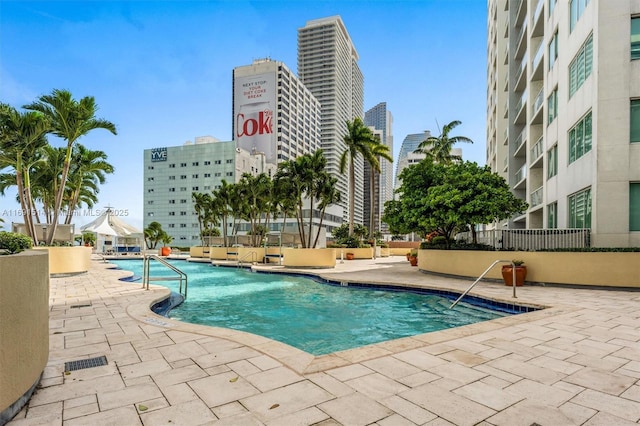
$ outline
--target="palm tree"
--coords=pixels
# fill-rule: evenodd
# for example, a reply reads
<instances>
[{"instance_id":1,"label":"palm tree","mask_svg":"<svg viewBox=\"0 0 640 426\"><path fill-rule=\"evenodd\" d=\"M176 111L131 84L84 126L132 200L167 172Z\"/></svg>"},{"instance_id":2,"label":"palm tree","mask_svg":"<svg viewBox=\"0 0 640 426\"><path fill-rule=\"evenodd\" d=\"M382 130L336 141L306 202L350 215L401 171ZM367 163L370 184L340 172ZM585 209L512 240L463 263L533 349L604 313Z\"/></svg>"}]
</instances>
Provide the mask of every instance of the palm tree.
<instances>
[{"instance_id":1,"label":"palm tree","mask_svg":"<svg viewBox=\"0 0 640 426\"><path fill-rule=\"evenodd\" d=\"M67 216L64 223L69 225L73 217L73 212L83 201L90 208L97 202L98 184L104 184L106 180L105 174L110 174L114 172L114 167L106 161L107 155L102 151L98 150L94 151L86 148L82 144L78 144L73 148L72 163L69 173L66 191L65 203L67 210Z\"/></svg>"},{"instance_id":2,"label":"palm tree","mask_svg":"<svg viewBox=\"0 0 640 426\"><path fill-rule=\"evenodd\" d=\"M18 190L18 197L23 213L26 228L35 245L39 244L36 232L32 213L35 209L31 189L31 170L41 159L41 151L47 144L46 134L49 129L49 122L45 116L36 112L21 113L11 106L4 104L0 104L0 127L2 138L0 145L0 169L11 168L15 171L15 180L10 176L3 176L3 189L14 182Z\"/></svg>"},{"instance_id":3,"label":"palm tree","mask_svg":"<svg viewBox=\"0 0 640 426\"><path fill-rule=\"evenodd\" d=\"M434 162L445 164L450 164L455 161L461 161L461 156L451 154L452 149L455 144L460 142L469 143L473 143L473 141L467 137L463 136L449 136L449 134L453 129L461 124L461 121L455 120L443 126L441 134L439 137L431 136L422 142L414 152L425 154L427 158Z\"/></svg>"},{"instance_id":4,"label":"palm tree","mask_svg":"<svg viewBox=\"0 0 640 426\"><path fill-rule=\"evenodd\" d=\"M212 192L212 215L220 219L221 220L223 241L224 246L228 247L228 223L231 212L231 206L233 195L232 189L233 185L228 183L223 178L220 188Z\"/></svg>"},{"instance_id":5,"label":"palm tree","mask_svg":"<svg viewBox=\"0 0 640 426\"><path fill-rule=\"evenodd\" d=\"M58 188L55 198L53 219L49 228L50 232L46 244L51 244L57 228L59 212L62 205L65 186L70 168L73 148L78 139L95 129L106 129L113 134L117 134L115 125L108 121L94 117L98 108L93 97L87 96L78 101L74 99L69 91L56 89L49 95L43 95L35 102L24 107L29 110L37 111L43 114L50 120L52 133L66 141L66 152L60 181L62 185Z\"/></svg>"},{"instance_id":6,"label":"palm tree","mask_svg":"<svg viewBox=\"0 0 640 426\"><path fill-rule=\"evenodd\" d=\"M371 169L370 176L370 221L369 225L370 239L374 238L375 228L374 217L375 219L374 211L375 205L376 181L376 173L381 173L380 159L382 158L393 163L393 159L389 152L389 147L376 140L376 143L371 144L370 148L375 162L368 161Z\"/></svg>"},{"instance_id":7,"label":"palm tree","mask_svg":"<svg viewBox=\"0 0 640 426\"><path fill-rule=\"evenodd\" d=\"M375 143L376 141L370 128L365 125L361 118L357 117L352 122L346 121L348 131L343 139L346 145L346 150L342 153L340 161L340 172L344 174L348 160L349 164L349 230L350 236L353 232L355 201L355 160L359 154L363 156L364 160L370 163L377 161L371 152L371 144Z\"/></svg>"},{"instance_id":8,"label":"palm tree","mask_svg":"<svg viewBox=\"0 0 640 426\"><path fill-rule=\"evenodd\" d=\"M201 238L201 242L203 247L205 246L204 235L204 228L207 218L210 214L209 212L211 209L212 197L208 194L193 192L192 194L192 198L194 202L194 209L197 216L199 228L199 233Z\"/></svg>"},{"instance_id":9,"label":"palm tree","mask_svg":"<svg viewBox=\"0 0 640 426\"><path fill-rule=\"evenodd\" d=\"M52 221L55 202L55 196L60 186L60 179L64 162L65 148L56 148L48 145L43 148L43 161L37 163L33 169L32 180L33 198L41 203L44 214L45 223L51 223ZM36 210L36 217L37 223L41 223L41 218Z\"/></svg>"},{"instance_id":10,"label":"palm tree","mask_svg":"<svg viewBox=\"0 0 640 426\"><path fill-rule=\"evenodd\" d=\"M256 247L260 246L261 240L259 229L263 229L268 219L268 213L271 209L270 202L272 195L272 183L270 179L266 174L262 173L256 176L249 173L244 173L237 185L240 196L239 198L245 201L244 206L244 219L250 223L251 233L251 246ZM265 224L262 221L264 215Z\"/></svg>"}]
</instances>

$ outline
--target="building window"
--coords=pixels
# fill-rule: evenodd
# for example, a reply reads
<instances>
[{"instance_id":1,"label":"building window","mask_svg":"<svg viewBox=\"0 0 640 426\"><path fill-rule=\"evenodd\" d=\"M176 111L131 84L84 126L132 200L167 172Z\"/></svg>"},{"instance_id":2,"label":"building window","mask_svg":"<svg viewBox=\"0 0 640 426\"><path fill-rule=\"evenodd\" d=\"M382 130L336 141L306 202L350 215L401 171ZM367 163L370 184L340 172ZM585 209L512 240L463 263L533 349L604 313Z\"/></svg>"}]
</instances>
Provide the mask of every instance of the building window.
<instances>
[{"instance_id":1,"label":"building window","mask_svg":"<svg viewBox=\"0 0 640 426\"><path fill-rule=\"evenodd\" d=\"M213 175L216 177L220 177L221 176L221 172L217 172Z\"/></svg>"},{"instance_id":2,"label":"building window","mask_svg":"<svg viewBox=\"0 0 640 426\"><path fill-rule=\"evenodd\" d=\"M181 162L180 167L186 167L187 165L187 163L182 163Z\"/></svg>"},{"instance_id":3,"label":"building window","mask_svg":"<svg viewBox=\"0 0 640 426\"><path fill-rule=\"evenodd\" d=\"M180 228L186 228L187 226L187 225L183 223L184 224L180 224Z\"/></svg>"},{"instance_id":4,"label":"building window","mask_svg":"<svg viewBox=\"0 0 640 426\"><path fill-rule=\"evenodd\" d=\"M198 178L198 174L193 174L192 177L193 178L197 179Z\"/></svg>"},{"instance_id":5,"label":"building window","mask_svg":"<svg viewBox=\"0 0 640 426\"><path fill-rule=\"evenodd\" d=\"M640 143L640 99L636 99L631 101L630 106L630 141L633 143Z\"/></svg>"},{"instance_id":6,"label":"building window","mask_svg":"<svg viewBox=\"0 0 640 426\"><path fill-rule=\"evenodd\" d=\"M197 186L193 187L192 188L193 191L198 191L199 189L199 187Z\"/></svg>"},{"instance_id":7,"label":"building window","mask_svg":"<svg viewBox=\"0 0 640 426\"><path fill-rule=\"evenodd\" d=\"M569 228L578 228L582 229L591 227L591 190L589 188L576 193L569 196L568 200L569 208Z\"/></svg>"},{"instance_id":8,"label":"building window","mask_svg":"<svg viewBox=\"0 0 640 426\"><path fill-rule=\"evenodd\" d=\"M569 67L569 97L571 98L576 91L581 87L584 82L589 76L591 74L593 62L593 35L590 35L586 42L582 46L574 58Z\"/></svg>"},{"instance_id":9,"label":"building window","mask_svg":"<svg viewBox=\"0 0 640 426\"><path fill-rule=\"evenodd\" d=\"M558 32L556 31L553 36L549 44L549 55L548 53L549 61L549 69L550 71L553 67L557 58L558 54Z\"/></svg>"},{"instance_id":10,"label":"building window","mask_svg":"<svg viewBox=\"0 0 640 426\"><path fill-rule=\"evenodd\" d=\"M579 121L569 132L569 164L575 161L591 150L592 144L592 114L590 111L586 116Z\"/></svg>"},{"instance_id":11,"label":"building window","mask_svg":"<svg viewBox=\"0 0 640 426\"><path fill-rule=\"evenodd\" d=\"M154 170L154 166L148 166L148 170Z\"/></svg>"},{"instance_id":12,"label":"building window","mask_svg":"<svg viewBox=\"0 0 640 426\"><path fill-rule=\"evenodd\" d=\"M206 178L211 177L211 174L209 173L205 173L204 176Z\"/></svg>"},{"instance_id":13,"label":"building window","mask_svg":"<svg viewBox=\"0 0 640 426\"><path fill-rule=\"evenodd\" d=\"M556 87L551 94L548 99L548 124L552 123L555 118L557 117L558 109L557 89Z\"/></svg>"},{"instance_id":14,"label":"building window","mask_svg":"<svg viewBox=\"0 0 640 426\"><path fill-rule=\"evenodd\" d=\"M216 160L215 159L214 164L220 165L218 164L221 164L221 160Z\"/></svg>"},{"instance_id":15,"label":"building window","mask_svg":"<svg viewBox=\"0 0 640 426\"><path fill-rule=\"evenodd\" d=\"M640 231L640 182L631 182L629 190L629 231Z\"/></svg>"},{"instance_id":16,"label":"building window","mask_svg":"<svg viewBox=\"0 0 640 426\"><path fill-rule=\"evenodd\" d=\"M150 189L148 189L148 193L154 192L154 189L152 188Z\"/></svg>"},{"instance_id":17,"label":"building window","mask_svg":"<svg viewBox=\"0 0 640 426\"><path fill-rule=\"evenodd\" d=\"M175 180L175 176L169 176L169 180Z\"/></svg>"},{"instance_id":18,"label":"building window","mask_svg":"<svg viewBox=\"0 0 640 426\"><path fill-rule=\"evenodd\" d=\"M204 165L207 166L205 165L209 165L212 163L209 161L204 161Z\"/></svg>"},{"instance_id":19,"label":"building window","mask_svg":"<svg viewBox=\"0 0 640 426\"><path fill-rule=\"evenodd\" d=\"M227 159L226 162L227 164L231 164L233 163L233 159Z\"/></svg>"},{"instance_id":20,"label":"building window","mask_svg":"<svg viewBox=\"0 0 640 426\"><path fill-rule=\"evenodd\" d=\"M185 199L181 199L180 202L182 204L186 204L187 202L187 200Z\"/></svg>"},{"instance_id":21,"label":"building window","mask_svg":"<svg viewBox=\"0 0 640 426\"><path fill-rule=\"evenodd\" d=\"M175 224L171 223L169 224L168 225L169 228L174 228L175 226Z\"/></svg>"},{"instance_id":22,"label":"building window","mask_svg":"<svg viewBox=\"0 0 640 426\"><path fill-rule=\"evenodd\" d=\"M146 180L150 181L154 181L154 177L148 177L148 179Z\"/></svg>"},{"instance_id":23,"label":"building window","mask_svg":"<svg viewBox=\"0 0 640 426\"><path fill-rule=\"evenodd\" d=\"M199 162L192 162L192 166L199 166Z\"/></svg>"},{"instance_id":24,"label":"building window","mask_svg":"<svg viewBox=\"0 0 640 426\"><path fill-rule=\"evenodd\" d=\"M182 216L186 216L187 214L187 212L185 211L181 211L180 214Z\"/></svg>"},{"instance_id":25,"label":"building window","mask_svg":"<svg viewBox=\"0 0 640 426\"><path fill-rule=\"evenodd\" d=\"M169 200L169 204L175 204L175 200Z\"/></svg>"},{"instance_id":26,"label":"building window","mask_svg":"<svg viewBox=\"0 0 640 426\"><path fill-rule=\"evenodd\" d=\"M548 205L547 208L547 228L552 229L556 229L557 227L557 202Z\"/></svg>"},{"instance_id":27,"label":"building window","mask_svg":"<svg viewBox=\"0 0 640 426\"><path fill-rule=\"evenodd\" d=\"M154 215L154 213L152 212L150 212L148 213L147 214L148 217L153 217Z\"/></svg>"},{"instance_id":28,"label":"building window","mask_svg":"<svg viewBox=\"0 0 640 426\"><path fill-rule=\"evenodd\" d=\"M182 175L181 174L180 179L185 179L188 177L186 175Z\"/></svg>"},{"instance_id":29,"label":"building window","mask_svg":"<svg viewBox=\"0 0 640 426\"><path fill-rule=\"evenodd\" d=\"M175 188L169 188L169 192L175 192Z\"/></svg>"},{"instance_id":30,"label":"building window","mask_svg":"<svg viewBox=\"0 0 640 426\"><path fill-rule=\"evenodd\" d=\"M547 178L550 178L556 175L558 171L558 154L557 156L558 148L556 144L547 152L547 168L548 166Z\"/></svg>"},{"instance_id":31,"label":"building window","mask_svg":"<svg viewBox=\"0 0 640 426\"><path fill-rule=\"evenodd\" d=\"M155 202L153 200L149 200L147 203L150 205L151 205Z\"/></svg>"},{"instance_id":32,"label":"building window","mask_svg":"<svg viewBox=\"0 0 640 426\"><path fill-rule=\"evenodd\" d=\"M635 17L631 19L631 60L640 59L640 17Z\"/></svg>"},{"instance_id":33,"label":"building window","mask_svg":"<svg viewBox=\"0 0 640 426\"><path fill-rule=\"evenodd\" d=\"M227 171L226 176L231 177L233 176L233 172L228 172Z\"/></svg>"},{"instance_id":34,"label":"building window","mask_svg":"<svg viewBox=\"0 0 640 426\"><path fill-rule=\"evenodd\" d=\"M590 0L570 0L570 32L572 32L577 22L580 18L588 4Z\"/></svg>"},{"instance_id":35,"label":"building window","mask_svg":"<svg viewBox=\"0 0 640 426\"><path fill-rule=\"evenodd\" d=\"M169 164L169 168L175 168L176 165L173 163L171 164Z\"/></svg>"},{"instance_id":36,"label":"building window","mask_svg":"<svg viewBox=\"0 0 640 426\"><path fill-rule=\"evenodd\" d=\"M175 216L175 212L169 212L168 215L171 216Z\"/></svg>"},{"instance_id":37,"label":"building window","mask_svg":"<svg viewBox=\"0 0 640 426\"><path fill-rule=\"evenodd\" d=\"M185 187L180 187L180 191L183 192L187 190L187 188Z\"/></svg>"}]
</instances>

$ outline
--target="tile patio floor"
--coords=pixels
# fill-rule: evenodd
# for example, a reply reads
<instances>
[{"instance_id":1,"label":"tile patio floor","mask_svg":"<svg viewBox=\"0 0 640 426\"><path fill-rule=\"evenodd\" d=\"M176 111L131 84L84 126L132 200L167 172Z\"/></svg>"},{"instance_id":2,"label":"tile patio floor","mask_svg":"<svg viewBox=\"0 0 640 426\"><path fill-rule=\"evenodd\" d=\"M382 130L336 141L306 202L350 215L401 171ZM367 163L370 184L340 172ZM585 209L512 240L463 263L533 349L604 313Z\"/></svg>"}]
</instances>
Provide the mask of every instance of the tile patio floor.
<instances>
[{"instance_id":1,"label":"tile patio floor","mask_svg":"<svg viewBox=\"0 0 640 426\"><path fill-rule=\"evenodd\" d=\"M401 426L408 425L611 426L638 425L640 410L640 292L590 290L535 286L518 287L518 302L550 307L544 310L317 357L261 337L225 329L184 324L152 314L147 307L168 292L158 286L150 291L140 290L140 284L117 281L127 272L106 269L111 265L95 260L89 273L51 280L50 357L41 384L27 406L8 424L12 426L33 425L241 425L360 425ZM325 277L346 281L399 283L462 291L472 282L424 274L398 258L339 263L334 271L316 271ZM498 283L482 282L472 292L493 299L511 300L511 289ZM64 373L64 362L104 355L109 365ZM70 308L81 303L90 307Z\"/></svg>"}]
</instances>

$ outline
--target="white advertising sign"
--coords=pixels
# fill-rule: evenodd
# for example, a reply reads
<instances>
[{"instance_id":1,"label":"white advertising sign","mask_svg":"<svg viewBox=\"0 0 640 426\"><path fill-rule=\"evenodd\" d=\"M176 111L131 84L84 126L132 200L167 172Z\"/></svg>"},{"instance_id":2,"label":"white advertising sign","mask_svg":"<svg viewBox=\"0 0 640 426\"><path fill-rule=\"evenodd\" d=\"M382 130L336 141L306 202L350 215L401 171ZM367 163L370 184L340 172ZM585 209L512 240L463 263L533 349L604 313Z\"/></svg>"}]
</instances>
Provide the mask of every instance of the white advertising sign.
<instances>
[{"instance_id":1,"label":"white advertising sign","mask_svg":"<svg viewBox=\"0 0 640 426\"><path fill-rule=\"evenodd\" d=\"M267 162L276 163L276 140L273 127L273 117L276 104L276 85L274 72L256 75L236 78L234 90L234 127L237 146L250 152L259 152L264 153Z\"/></svg>"}]
</instances>

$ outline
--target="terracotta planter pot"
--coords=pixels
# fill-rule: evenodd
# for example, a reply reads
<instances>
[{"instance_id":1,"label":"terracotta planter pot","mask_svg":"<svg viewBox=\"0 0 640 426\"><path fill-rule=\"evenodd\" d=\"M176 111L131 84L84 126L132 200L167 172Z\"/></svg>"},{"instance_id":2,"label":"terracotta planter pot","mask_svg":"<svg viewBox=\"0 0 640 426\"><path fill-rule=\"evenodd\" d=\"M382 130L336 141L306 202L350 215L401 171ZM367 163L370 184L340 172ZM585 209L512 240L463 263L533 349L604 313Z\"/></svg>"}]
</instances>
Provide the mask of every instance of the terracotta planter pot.
<instances>
[{"instance_id":1,"label":"terracotta planter pot","mask_svg":"<svg viewBox=\"0 0 640 426\"><path fill-rule=\"evenodd\" d=\"M352 253L346 253L346 259L349 260L353 260L354 258L354 254Z\"/></svg>"},{"instance_id":2,"label":"terracotta planter pot","mask_svg":"<svg viewBox=\"0 0 640 426\"><path fill-rule=\"evenodd\" d=\"M161 256L168 256L171 252L171 248L169 247L162 247L161 250Z\"/></svg>"},{"instance_id":3,"label":"terracotta planter pot","mask_svg":"<svg viewBox=\"0 0 640 426\"><path fill-rule=\"evenodd\" d=\"M409 259L411 266L417 266L418 262L418 260L417 256L410 256Z\"/></svg>"},{"instance_id":4,"label":"terracotta planter pot","mask_svg":"<svg viewBox=\"0 0 640 426\"><path fill-rule=\"evenodd\" d=\"M513 286L513 270L511 265L503 265L502 268L502 275L506 286ZM516 266L516 286L520 286L524 285L524 282L526 278L527 272L526 266Z\"/></svg>"}]
</instances>

